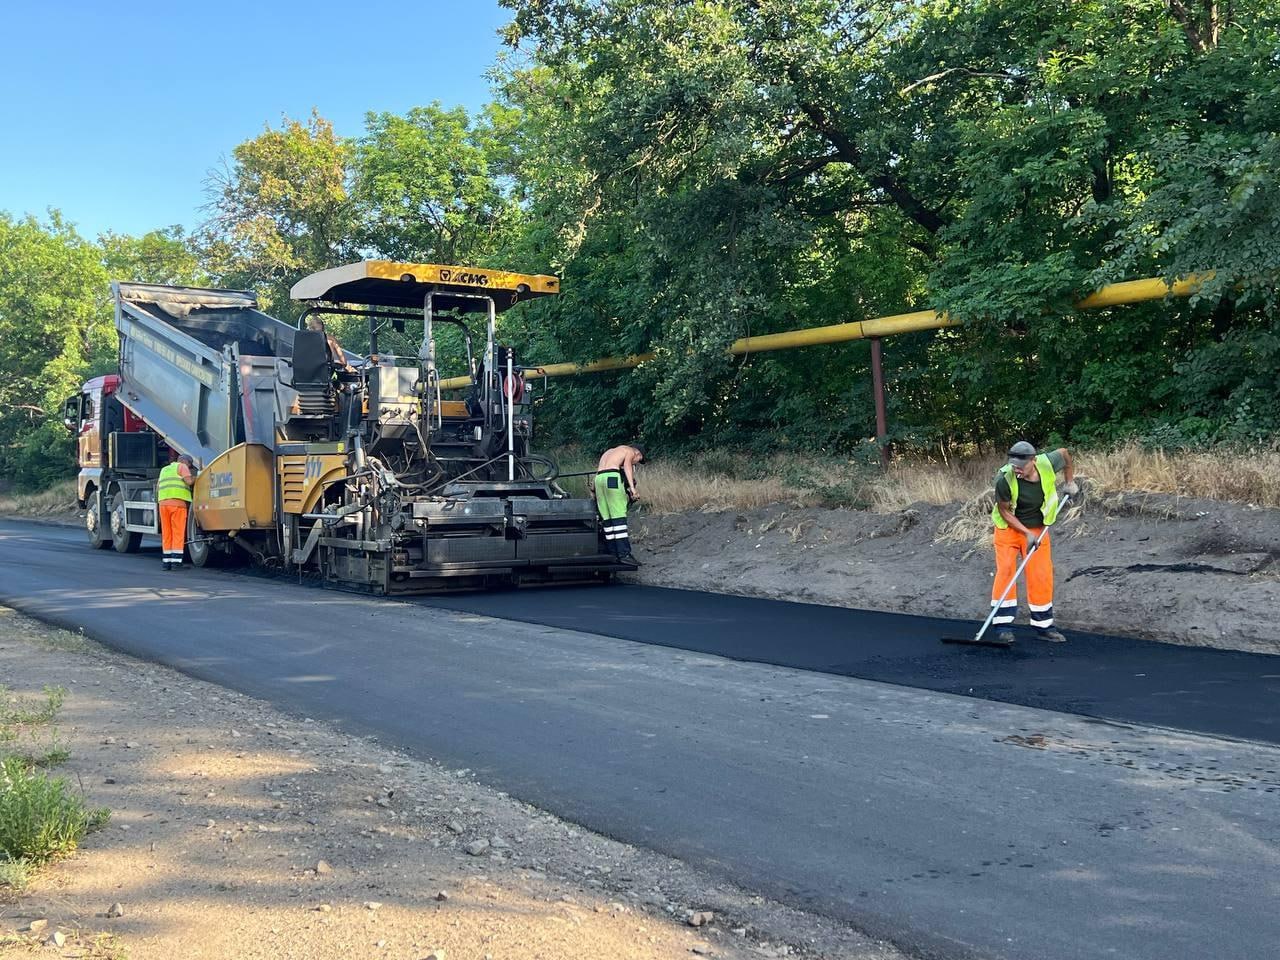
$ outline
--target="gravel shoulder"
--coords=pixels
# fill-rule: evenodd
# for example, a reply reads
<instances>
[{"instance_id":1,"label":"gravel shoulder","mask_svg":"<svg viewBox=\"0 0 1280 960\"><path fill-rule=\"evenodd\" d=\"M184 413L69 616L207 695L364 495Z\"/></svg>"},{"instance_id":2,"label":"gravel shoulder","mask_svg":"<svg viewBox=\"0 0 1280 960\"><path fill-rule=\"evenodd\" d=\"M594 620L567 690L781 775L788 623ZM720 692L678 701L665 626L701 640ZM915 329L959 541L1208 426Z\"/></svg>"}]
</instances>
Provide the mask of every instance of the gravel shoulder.
<instances>
[{"instance_id":1,"label":"gravel shoulder","mask_svg":"<svg viewBox=\"0 0 1280 960\"><path fill-rule=\"evenodd\" d=\"M649 584L897 612L978 620L985 617L994 569L989 530L973 506L919 504L899 513L776 506L753 511L639 516L632 523L642 567L634 578ZM1059 626L1199 646L1280 653L1280 510L1164 495L1124 494L1092 501L1059 522L1053 540L1056 581L1054 606ZM1026 624L1025 595L1020 623Z\"/></svg>"},{"instance_id":2,"label":"gravel shoulder","mask_svg":"<svg viewBox=\"0 0 1280 960\"><path fill-rule=\"evenodd\" d=\"M14 693L32 693L51 683L69 691L59 726L72 758L59 772L78 783L92 804L110 806L113 818L70 859L43 869L23 894L0 890L0 956L319 958L618 958L827 956L895 960L901 954L841 926L708 879L685 864L599 836L475 782L468 772L423 762L204 682L108 650L0 607L0 675Z\"/></svg>"}]
</instances>

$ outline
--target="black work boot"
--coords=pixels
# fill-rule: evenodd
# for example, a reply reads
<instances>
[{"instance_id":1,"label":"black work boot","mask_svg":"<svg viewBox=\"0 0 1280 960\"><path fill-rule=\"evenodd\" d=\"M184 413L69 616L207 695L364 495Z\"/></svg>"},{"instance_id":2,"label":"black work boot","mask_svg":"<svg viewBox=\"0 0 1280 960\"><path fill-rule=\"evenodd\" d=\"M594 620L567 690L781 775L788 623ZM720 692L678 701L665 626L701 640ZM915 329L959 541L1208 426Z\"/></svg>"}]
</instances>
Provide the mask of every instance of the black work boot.
<instances>
[{"instance_id":1,"label":"black work boot","mask_svg":"<svg viewBox=\"0 0 1280 960\"><path fill-rule=\"evenodd\" d=\"M1010 629L1005 628L997 631L995 635L995 641L1002 644L1011 645L1015 642L1016 638L1014 632Z\"/></svg>"},{"instance_id":2,"label":"black work boot","mask_svg":"<svg viewBox=\"0 0 1280 960\"><path fill-rule=\"evenodd\" d=\"M1044 641L1055 643L1062 643L1067 642L1067 638L1059 631L1053 627L1037 629L1037 636Z\"/></svg>"}]
</instances>

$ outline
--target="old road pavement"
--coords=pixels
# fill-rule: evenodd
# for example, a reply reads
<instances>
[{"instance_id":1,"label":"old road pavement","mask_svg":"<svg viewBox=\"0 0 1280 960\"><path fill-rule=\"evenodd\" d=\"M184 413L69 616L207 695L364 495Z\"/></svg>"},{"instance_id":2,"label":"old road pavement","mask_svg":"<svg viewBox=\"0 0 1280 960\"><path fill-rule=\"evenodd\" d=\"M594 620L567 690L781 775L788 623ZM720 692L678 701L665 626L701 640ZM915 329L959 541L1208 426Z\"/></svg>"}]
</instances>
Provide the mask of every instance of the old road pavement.
<instances>
[{"instance_id":1,"label":"old road pavement","mask_svg":"<svg viewBox=\"0 0 1280 960\"><path fill-rule=\"evenodd\" d=\"M945 647L936 638L973 625L639 587L545 590L398 603L213 570L163 575L155 551L128 556L90 551L77 529L0 520L0 603L84 632L113 647L475 773L481 780L600 832L679 857L765 895L849 922L914 954L933 957L1069 958L1262 958L1280 942L1280 659L1078 635L1061 648L1025 642L1012 651Z\"/></svg>"}]
</instances>

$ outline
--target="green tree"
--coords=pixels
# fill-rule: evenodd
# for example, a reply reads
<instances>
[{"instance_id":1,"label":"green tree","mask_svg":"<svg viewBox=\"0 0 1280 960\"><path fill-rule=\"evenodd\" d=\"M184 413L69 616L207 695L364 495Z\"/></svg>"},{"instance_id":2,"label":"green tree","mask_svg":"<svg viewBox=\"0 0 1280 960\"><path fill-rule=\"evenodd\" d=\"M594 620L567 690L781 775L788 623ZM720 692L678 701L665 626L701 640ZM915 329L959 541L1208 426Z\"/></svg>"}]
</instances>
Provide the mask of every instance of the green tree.
<instances>
[{"instance_id":1,"label":"green tree","mask_svg":"<svg viewBox=\"0 0 1280 960\"><path fill-rule=\"evenodd\" d=\"M357 143L354 156L354 189L361 246L398 261L452 264L489 264L519 215L490 160L497 146L492 125L483 115L474 122L462 107L446 110L436 103L413 108L404 116L388 113L368 114L365 134Z\"/></svg>"},{"instance_id":2,"label":"green tree","mask_svg":"<svg viewBox=\"0 0 1280 960\"><path fill-rule=\"evenodd\" d=\"M139 237L120 234L109 231L99 236L98 243L102 250L103 263L112 280L130 281L185 286L203 286L210 282L194 244L181 226L176 225L151 231Z\"/></svg>"},{"instance_id":3,"label":"green tree","mask_svg":"<svg viewBox=\"0 0 1280 960\"><path fill-rule=\"evenodd\" d=\"M108 298L107 277L99 247L81 236L54 210L46 221L0 213L0 477L21 487L39 487L72 471L70 443L60 421L62 400L76 392L84 377L107 371L115 361L115 341Z\"/></svg>"},{"instance_id":4,"label":"green tree","mask_svg":"<svg viewBox=\"0 0 1280 960\"><path fill-rule=\"evenodd\" d=\"M583 357L654 349L658 360L591 398L599 410L620 399L626 425L703 440L770 429L776 438L804 435L849 443L870 432L865 402L844 400L866 366L860 346L731 363L722 348L736 336L927 306L943 308L966 323L962 329L892 340L894 434L923 443L943 434L978 440L1020 432L1088 436L1167 429L1248 436L1277 429L1274 288L1276 258L1277 12L1261 0L1225 5L1157 0L922 0L852 4L836 0L748 0L672 5L650 0L505 0L514 13L501 93L523 115L517 157L534 241L565 271L565 296L529 341L535 350ZM1194 300L1085 314L1072 302L1109 279L1215 271Z\"/></svg>"},{"instance_id":5,"label":"green tree","mask_svg":"<svg viewBox=\"0 0 1280 960\"><path fill-rule=\"evenodd\" d=\"M507 39L518 49L505 66L503 94L525 116L518 159L536 238L565 278L565 295L530 341L533 352L545 355L560 349L575 357L654 350L659 357L639 373L617 381L628 415L597 418L592 442L606 442L602 428L708 440L741 438L763 427L792 442L848 438L852 423L845 411L869 412L864 392L847 404L866 362L866 345L745 362L726 359L723 348L738 337L804 325L846 321L898 310L920 287L919 266L940 218L913 192L930 188L901 157L859 146L852 138L863 119L851 109L837 118L836 80L852 86L879 49L878 33L892 24L892 11L854 10L838 3L666 4L635 0L606 4L511 3L517 14ZM580 402L576 392L558 410L582 436L581 408L600 409L608 404Z\"/></svg>"},{"instance_id":6,"label":"green tree","mask_svg":"<svg viewBox=\"0 0 1280 960\"><path fill-rule=\"evenodd\" d=\"M285 118L279 128L267 127L262 134L233 148L231 163L209 181L211 217L198 239L206 268L224 286L257 290L265 308L284 318L296 314L288 295L289 288L301 275L343 263L352 256L355 229L354 208L349 192L350 143L335 134L331 123L313 112L306 122Z\"/></svg>"},{"instance_id":7,"label":"green tree","mask_svg":"<svg viewBox=\"0 0 1280 960\"><path fill-rule=\"evenodd\" d=\"M1243 348L1249 329L1273 336L1276 257L1275 108L1280 72L1274 53L1280 40L1274 8L1260 3L1236 3L1229 18L1219 5L1095 0L1072 5L973 5L987 19L984 34L1021 37L1016 45L1001 45L914 94L950 103L977 73L1016 76L1017 93L954 129L965 186L957 218L945 233L945 257L929 276L934 302L970 322L950 369L962 402L982 407L1013 429L1071 432L1096 439L1181 422L1191 407L1202 412L1209 395L1220 427L1229 420L1263 426L1256 412L1242 417L1224 392L1202 393L1177 372L1207 347L1218 360L1235 351L1216 347L1227 340ZM1213 273L1193 300L1089 314L1070 310L1070 301L1107 282L1151 275L1178 277ZM955 51L955 19L926 15L905 47L930 60ZM1241 349L1243 379L1274 379L1273 351ZM1016 387L1044 376L1077 385L1050 396ZM1191 432L1204 439L1204 423L1197 419ZM1280 428L1279 415L1264 430Z\"/></svg>"}]
</instances>

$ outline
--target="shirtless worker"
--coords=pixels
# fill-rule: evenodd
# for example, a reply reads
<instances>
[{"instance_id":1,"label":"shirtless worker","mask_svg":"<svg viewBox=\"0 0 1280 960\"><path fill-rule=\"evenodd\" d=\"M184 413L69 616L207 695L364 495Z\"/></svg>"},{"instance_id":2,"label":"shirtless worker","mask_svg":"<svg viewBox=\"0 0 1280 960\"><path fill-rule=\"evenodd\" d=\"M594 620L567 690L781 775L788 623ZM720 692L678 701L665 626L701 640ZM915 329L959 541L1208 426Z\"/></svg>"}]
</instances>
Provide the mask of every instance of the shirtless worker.
<instances>
[{"instance_id":1,"label":"shirtless worker","mask_svg":"<svg viewBox=\"0 0 1280 960\"><path fill-rule=\"evenodd\" d=\"M326 339L326 345L330 362L336 369L350 372L354 370L346 359L346 354L336 337L328 332L323 320L319 316L312 315L307 318L306 323L308 331L323 333Z\"/></svg>"},{"instance_id":2,"label":"shirtless worker","mask_svg":"<svg viewBox=\"0 0 1280 960\"><path fill-rule=\"evenodd\" d=\"M630 545L627 518L629 499L638 499L634 467L644 461L644 450L639 443L611 447L603 453L598 463L594 483L596 505L601 518L605 538L610 549L619 560L636 564Z\"/></svg>"},{"instance_id":3,"label":"shirtless worker","mask_svg":"<svg viewBox=\"0 0 1280 960\"><path fill-rule=\"evenodd\" d=\"M1027 563L1024 573L1027 587L1030 621L1040 638L1052 642L1064 642L1067 638L1054 627L1053 603L1053 572L1050 536L1046 529L1056 521L1061 502L1057 491L1056 472L1063 472L1065 479L1064 492L1074 497L1079 493L1070 452L1064 447L1041 455L1030 442L1019 441L1010 448L1007 463L1001 467L995 482L996 503L992 511L996 570L992 591L992 606L1000 606L992 622L998 628L997 641L1011 644L1015 638L1010 626L1016 618L1018 604L1016 583L1002 602L1000 598L1014 576L1016 568L1043 530L1045 535Z\"/></svg>"}]
</instances>

